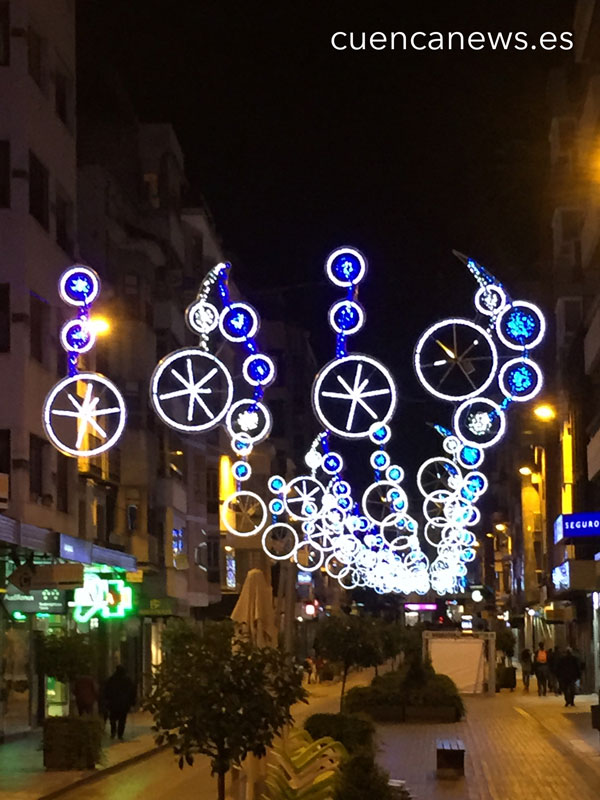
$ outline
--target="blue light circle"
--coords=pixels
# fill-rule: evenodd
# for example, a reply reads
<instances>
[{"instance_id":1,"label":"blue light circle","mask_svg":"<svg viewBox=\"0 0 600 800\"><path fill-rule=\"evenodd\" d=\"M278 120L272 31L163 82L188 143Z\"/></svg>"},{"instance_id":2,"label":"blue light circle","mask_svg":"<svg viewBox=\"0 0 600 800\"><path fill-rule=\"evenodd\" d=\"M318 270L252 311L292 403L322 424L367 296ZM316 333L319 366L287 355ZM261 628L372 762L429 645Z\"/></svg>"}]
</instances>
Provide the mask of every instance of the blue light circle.
<instances>
[{"instance_id":1,"label":"blue light circle","mask_svg":"<svg viewBox=\"0 0 600 800\"><path fill-rule=\"evenodd\" d=\"M343 466L343 462L342 458L338 453L330 452L323 457L322 464L323 470L328 474L332 475L340 472Z\"/></svg>"},{"instance_id":2,"label":"blue light circle","mask_svg":"<svg viewBox=\"0 0 600 800\"><path fill-rule=\"evenodd\" d=\"M362 254L356 249L348 247L343 247L332 252L329 256L326 263L326 272L331 282L340 287L347 287L358 284L363 278L366 272L367 264L366 260Z\"/></svg>"},{"instance_id":3,"label":"blue light circle","mask_svg":"<svg viewBox=\"0 0 600 800\"><path fill-rule=\"evenodd\" d=\"M250 466L247 462L241 461L235 462L232 467L232 472L236 480L241 481L247 480L251 475L252 470Z\"/></svg>"},{"instance_id":4,"label":"blue light circle","mask_svg":"<svg viewBox=\"0 0 600 800\"><path fill-rule=\"evenodd\" d=\"M64 271L59 280L59 293L63 301L67 304L80 307L90 305L98 296L100 289L100 281L96 272L91 268L81 265L75 265Z\"/></svg>"},{"instance_id":5,"label":"blue light circle","mask_svg":"<svg viewBox=\"0 0 600 800\"><path fill-rule=\"evenodd\" d=\"M369 430L369 439L376 444L385 444L391 438L391 430L388 425L382 425L378 423L374 423Z\"/></svg>"},{"instance_id":6,"label":"blue light circle","mask_svg":"<svg viewBox=\"0 0 600 800\"><path fill-rule=\"evenodd\" d=\"M333 486L333 493L339 496L346 495L350 494L350 486L347 482L343 481L336 481Z\"/></svg>"},{"instance_id":7,"label":"blue light circle","mask_svg":"<svg viewBox=\"0 0 600 800\"><path fill-rule=\"evenodd\" d=\"M477 467L483 462L484 454L481 449L474 447L465 445L459 450L457 457L460 464L467 467Z\"/></svg>"},{"instance_id":8,"label":"blue light circle","mask_svg":"<svg viewBox=\"0 0 600 800\"><path fill-rule=\"evenodd\" d=\"M542 312L534 305L525 301L518 301L506 307L497 318L496 329L498 336L505 345L512 349L532 349L540 343L545 333L545 322Z\"/></svg>"},{"instance_id":9,"label":"blue light circle","mask_svg":"<svg viewBox=\"0 0 600 800\"><path fill-rule=\"evenodd\" d=\"M268 487L271 492L275 493L279 493L283 491L285 486L285 480L280 476L272 476L268 482Z\"/></svg>"},{"instance_id":10,"label":"blue light circle","mask_svg":"<svg viewBox=\"0 0 600 800\"><path fill-rule=\"evenodd\" d=\"M404 470L397 465L392 465L387 468L386 474L386 479L389 481L398 483L402 481L404 477Z\"/></svg>"},{"instance_id":11,"label":"blue light circle","mask_svg":"<svg viewBox=\"0 0 600 800\"><path fill-rule=\"evenodd\" d=\"M372 453L370 457L370 463L372 468L376 470L384 470L389 466L390 462L390 457L385 451L381 450L377 450Z\"/></svg>"},{"instance_id":12,"label":"blue light circle","mask_svg":"<svg viewBox=\"0 0 600 800\"><path fill-rule=\"evenodd\" d=\"M341 300L336 303L330 308L329 315L329 324L334 331L339 334L351 335L357 332L363 326L365 319L365 314L363 308L357 302L349 300Z\"/></svg>"},{"instance_id":13,"label":"blue light circle","mask_svg":"<svg viewBox=\"0 0 600 800\"><path fill-rule=\"evenodd\" d=\"M271 501L269 505L269 509L272 514L277 515L281 514L283 512L284 508L283 502L277 498Z\"/></svg>"},{"instance_id":14,"label":"blue light circle","mask_svg":"<svg viewBox=\"0 0 600 800\"><path fill-rule=\"evenodd\" d=\"M254 336L258 329L258 316L256 312L252 307L245 303L232 303L223 310L219 320L219 326L222 333L229 341L240 342Z\"/></svg>"},{"instance_id":15,"label":"blue light circle","mask_svg":"<svg viewBox=\"0 0 600 800\"><path fill-rule=\"evenodd\" d=\"M63 327L61 331L60 338L62 347L68 352L79 353L83 353L87 352L94 346L96 337L94 332L87 320L78 319L67 322Z\"/></svg>"},{"instance_id":16,"label":"blue light circle","mask_svg":"<svg viewBox=\"0 0 600 800\"><path fill-rule=\"evenodd\" d=\"M532 398L540 392L544 383L541 369L533 360L525 358L521 359L517 358L505 363L499 374L499 387L507 399L523 402Z\"/></svg>"},{"instance_id":17,"label":"blue light circle","mask_svg":"<svg viewBox=\"0 0 600 800\"><path fill-rule=\"evenodd\" d=\"M263 354L255 354L248 357L244 362L242 371L247 382L255 386L266 386L273 382L276 376L276 372L274 364L270 357Z\"/></svg>"}]
</instances>

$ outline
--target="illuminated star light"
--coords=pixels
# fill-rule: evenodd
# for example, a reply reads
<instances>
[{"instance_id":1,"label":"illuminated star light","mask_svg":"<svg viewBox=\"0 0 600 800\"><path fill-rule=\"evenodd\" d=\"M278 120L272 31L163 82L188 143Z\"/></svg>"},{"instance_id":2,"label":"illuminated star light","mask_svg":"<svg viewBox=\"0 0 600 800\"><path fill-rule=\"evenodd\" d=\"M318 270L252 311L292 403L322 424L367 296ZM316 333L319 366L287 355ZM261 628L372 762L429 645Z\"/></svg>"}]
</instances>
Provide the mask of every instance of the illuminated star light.
<instances>
[{"instance_id":1,"label":"illuminated star light","mask_svg":"<svg viewBox=\"0 0 600 800\"><path fill-rule=\"evenodd\" d=\"M346 424L346 431L351 431L357 407L359 405L376 421L378 416L369 405L365 402L364 398L379 396L386 394L390 394L390 390L386 388L368 391L364 391L369 383L369 378L365 378L361 383L363 364L359 362L355 374L353 387L340 375L336 376L338 381L346 391L345 393L339 392L323 392L324 397L350 400L350 406Z\"/></svg>"},{"instance_id":2,"label":"illuminated star light","mask_svg":"<svg viewBox=\"0 0 600 800\"><path fill-rule=\"evenodd\" d=\"M199 394L212 394L212 390L204 385L219 371L214 367L198 381L194 380L191 358L186 358L187 379L183 376L175 369L171 367L171 374L175 376L184 387L183 389L172 391L159 396L160 401L177 397L181 397L189 394L187 417L188 422L192 421L196 401L210 419L214 419L214 415Z\"/></svg>"},{"instance_id":3,"label":"illuminated star light","mask_svg":"<svg viewBox=\"0 0 600 800\"><path fill-rule=\"evenodd\" d=\"M78 399L70 393L68 393L68 398L75 408L75 411L61 410L52 410L52 414L59 416L72 417L77 418L77 438L75 447L78 451L81 447L88 425L94 429L103 439L107 439L107 434L101 426L96 421L97 417L120 412L120 408L96 409L100 397L93 397L93 387L92 383L88 383L83 401L80 403Z\"/></svg>"}]
</instances>

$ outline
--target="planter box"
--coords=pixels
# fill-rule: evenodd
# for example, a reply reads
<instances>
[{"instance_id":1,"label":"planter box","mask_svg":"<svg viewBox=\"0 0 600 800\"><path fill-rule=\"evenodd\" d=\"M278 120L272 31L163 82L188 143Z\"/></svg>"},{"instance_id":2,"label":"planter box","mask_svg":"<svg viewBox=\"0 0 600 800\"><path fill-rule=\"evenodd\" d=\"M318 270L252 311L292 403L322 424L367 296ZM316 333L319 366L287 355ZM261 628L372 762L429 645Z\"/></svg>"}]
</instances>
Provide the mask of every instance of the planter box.
<instances>
[{"instance_id":1,"label":"planter box","mask_svg":"<svg viewBox=\"0 0 600 800\"><path fill-rule=\"evenodd\" d=\"M104 725L102 718L91 716L81 717L50 717L45 720L43 731L43 742L44 764L45 768L51 770L86 770L93 769L100 761L102 754L102 740Z\"/></svg>"},{"instance_id":2,"label":"planter box","mask_svg":"<svg viewBox=\"0 0 600 800\"><path fill-rule=\"evenodd\" d=\"M374 706L366 711L376 722L401 723L405 721L405 706L386 705L388 706Z\"/></svg>"}]
</instances>

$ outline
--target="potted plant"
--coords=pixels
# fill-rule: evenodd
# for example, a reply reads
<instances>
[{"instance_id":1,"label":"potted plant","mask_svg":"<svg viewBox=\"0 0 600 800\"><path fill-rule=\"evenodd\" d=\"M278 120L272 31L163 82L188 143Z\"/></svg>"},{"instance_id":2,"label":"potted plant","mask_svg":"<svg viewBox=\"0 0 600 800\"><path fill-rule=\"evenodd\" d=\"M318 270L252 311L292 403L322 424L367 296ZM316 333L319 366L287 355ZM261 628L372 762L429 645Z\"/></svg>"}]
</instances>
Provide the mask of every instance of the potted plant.
<instances>
[{"instance_id":1,"label":"potted plant","mask_svg":"<svg viewBox=\"0 0 600 800\"><path fill-rule=\"evenodd\" d=\"M507 627L501 627L496 632L496 648L498 652L502 653L502 660L497 664L496 671L496 690L498 691L502 688L509 688L512 692L516 686L516 669L512 664L512 659L514 655L515 645L515 640L511 629Z\"/></svg>"},{"instance_id":2,"label":"potted plant","mask_svg":"<svg viewBox=\"0 0 600 800\"><path fill-rule=\"evenodd\" d=\"M44 766L48 769L67 770L93 769L102 757L102 738L104 725L100 717L88 713L77 717L73 712L73 704L71 700L69 717L49 717L45 719L43 729ZM43 640L40 652L39 669L42 674L72 686L80 676L89 676L94 659L92 647L87 636L72 631L50 635Z\"/></svg>"}]
</instances>

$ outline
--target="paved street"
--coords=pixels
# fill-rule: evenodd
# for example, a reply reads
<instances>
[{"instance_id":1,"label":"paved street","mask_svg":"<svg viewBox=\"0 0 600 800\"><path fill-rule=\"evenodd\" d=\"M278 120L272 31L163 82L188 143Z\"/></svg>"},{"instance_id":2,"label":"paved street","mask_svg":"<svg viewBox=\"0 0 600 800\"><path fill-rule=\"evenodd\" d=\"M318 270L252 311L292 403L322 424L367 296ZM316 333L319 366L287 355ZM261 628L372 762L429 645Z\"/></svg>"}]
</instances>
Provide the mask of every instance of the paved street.
<instances>
[{"instance_id":1,"label":"paved street","mask_svg":"<svg viewBox=\"0 0 600 800\"><path fill-rule=\"evenodd\" d=\"M379 726L380 760L392 777L405 780L413 798L420 800L530 800L538 796L548 800L597 800L600 795L600 735L591 729L589 707L597 696L578 697L575 708L564 709L562 698L550 697L542 698L517 691L501 693L491 698L477 697L466 698L467 719L456 725L413 724ZM138 762L101 776L97 780L65 790L59 796L65 800L114 800L117 796L131 800L159 800L176 797L180 800L216 797L216 783L211 777L207 758L198 758L194 766L179 770L171 750L162 750ZM462 737L466 747L466 777L459 780L437 780L434 773L436 737ZM1 800L32 800L54 791L53 774L37 773L37 794L22 779L5 759L0 759L2 779ZM296 719L299 724L311 713L338 710L339 684L311 687L311 704L297 706ZM115 746L111 751L118 755L120 747L140 750L151 745L148 734L141 726L131 732L137 741ZM351 675L350 685L358 685L371 679L371 671ZM5 780L12 780L9 792Z\"/></svg>"}]
</instances>

